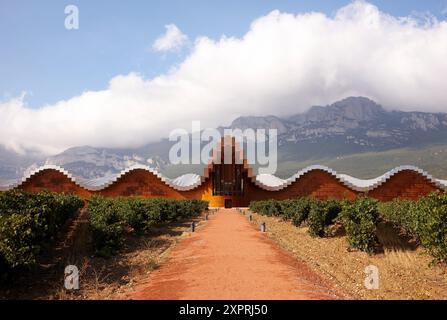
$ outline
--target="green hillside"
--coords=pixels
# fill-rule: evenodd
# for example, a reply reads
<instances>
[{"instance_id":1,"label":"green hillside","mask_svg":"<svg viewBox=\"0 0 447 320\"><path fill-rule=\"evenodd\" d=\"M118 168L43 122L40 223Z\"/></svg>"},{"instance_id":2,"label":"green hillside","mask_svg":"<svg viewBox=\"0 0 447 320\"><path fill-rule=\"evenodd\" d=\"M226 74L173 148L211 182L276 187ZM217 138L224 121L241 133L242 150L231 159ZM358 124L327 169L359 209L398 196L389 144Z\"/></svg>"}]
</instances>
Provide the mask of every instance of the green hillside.
<instances>
[{"instance_id":1,"label":"green hillside","mask_svg":"<svg viewBox=\"0 0 447 320\"><path fill-rule=\"evenodd\" d=\"M359 153L345 156L339 156L332 158L324 158L306 161L297 162L293 161L285 161L279 163L276 175L285 178L289 177L301 169L307 166L317 164L328 166L340 173L345 173L360 178L374 178L399 165L414 165L428 172L437 178L443 179L447 179L447 145L443 144L441 145L432 145L416 148L403 148L384 151Z\"/></svg>"},{"instance_id":2,"label":"green hillside","mask_svg":"<svg viewBox=\"0 0 447 320\"><path fill-rule=\"evenodd\" d=\"M394 149L385 151L367 152L351 154L343 156L329 157L316 157L311 160L291 160L292 156L290 153L284 154L284 149L280 150L278 167L276 175L282 178L288 178L300 170L308 166L317 164L327 166L335 170L340 173L345 173L362 179L374 178L400 165L414 165L426 171L431 174L436 178L443 179L447 179L447 144L439 144L420 147ZM204 166L202 165L169 165L162 169L164 175L174 178L186 173L196 173L202 175ZM256 166L254 168L256 172Z\"/></svg>"}]
</instances>

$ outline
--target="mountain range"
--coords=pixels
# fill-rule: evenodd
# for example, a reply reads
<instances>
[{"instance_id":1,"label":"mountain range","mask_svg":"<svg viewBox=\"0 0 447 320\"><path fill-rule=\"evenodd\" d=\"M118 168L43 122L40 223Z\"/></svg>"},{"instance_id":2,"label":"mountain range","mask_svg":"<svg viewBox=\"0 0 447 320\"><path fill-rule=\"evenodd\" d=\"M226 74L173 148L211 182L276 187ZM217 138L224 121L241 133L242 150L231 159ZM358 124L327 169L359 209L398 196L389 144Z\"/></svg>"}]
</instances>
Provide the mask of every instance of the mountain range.
<instances>
[{"instance_id":1,"label":"mountain range","mask_svg":"<svg viewBox=\"0 0 447 320\"><path fill-rule=\"evenodd\" d=\"M219 127L220 131L226 128L237 129L257 128L262 129L278 129L278 175L285 177L307 165L314 164L327 164L337 170L341 170L364 178L380 174L396 165L411 164L419 166L443 178L447 176L447 113L408 112L387 110L375 102L365 97L350 97L326 106L313 106L306 112L285 117L269 116L250 116L237 118L227 127ZM36 155L21 155L0 147L0 179L13 179L21 176L28 171L44 164L53 164L62 166L76 175L88 178L94 178L116 173L133 164L143 164L148 165L172 177L189 172L201 173L202 165L171 165L168 160L169 149L174 144L166 138L156 143L150 143L136 149L98 148L83 146L71 148L59 154L48 157Z\"/></svg>"},{"instance_id":2,"label":"mountain range","mask_svg":"<svg viewBox=\"0 0 447 320\"><path fill-rule=\"evenodd\" d=\"M312 107L305 113L294 115L287 118L281 118L273 116L261 117L241 117L234 120L230 128L277 128L279 136L279 145L309 143L320 144L325 141L337 141L336 145L337 149L343 144L343 150L360 151L385 150L398 147L428 143L434 143L438 141L447 142L447 114L441 113L408 112L396 111L387 111L381 106L369 99L362 97L350 97L325 107L319 106Z\"/></svg>"}]
</instances>

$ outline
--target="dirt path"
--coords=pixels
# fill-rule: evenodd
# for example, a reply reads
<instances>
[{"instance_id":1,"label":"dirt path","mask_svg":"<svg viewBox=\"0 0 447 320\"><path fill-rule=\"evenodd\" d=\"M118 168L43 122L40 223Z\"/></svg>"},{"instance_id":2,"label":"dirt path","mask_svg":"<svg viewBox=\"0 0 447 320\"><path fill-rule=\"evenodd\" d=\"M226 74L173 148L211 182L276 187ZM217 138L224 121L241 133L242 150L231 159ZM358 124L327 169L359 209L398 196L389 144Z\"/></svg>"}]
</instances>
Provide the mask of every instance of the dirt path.
<instances>
[{"instance_id":1,"label":"dirt path","mask_svg":"<svg viewBox=\"0 0 447 320\"><path fill-rule=\"evenodd\" d=\"M173 249L170 259L158 269L150 274L146 282L139 286L129 298L134 299L337 299L342 297L331 284L323 280L308 268L304 263L299 261L273 243L265 233L261 233L255 225L248 222L247 217L238 213L235 209L221 209L191 235L183 240Z\"/></svg>"}]
</instances>

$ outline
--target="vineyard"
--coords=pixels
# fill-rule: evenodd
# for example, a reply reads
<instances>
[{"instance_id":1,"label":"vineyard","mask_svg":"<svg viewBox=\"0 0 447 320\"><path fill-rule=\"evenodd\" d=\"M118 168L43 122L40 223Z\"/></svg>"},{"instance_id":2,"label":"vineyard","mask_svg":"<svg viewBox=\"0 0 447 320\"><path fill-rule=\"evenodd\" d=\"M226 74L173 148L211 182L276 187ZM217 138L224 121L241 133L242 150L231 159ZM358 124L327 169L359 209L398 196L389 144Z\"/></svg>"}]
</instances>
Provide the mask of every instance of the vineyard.
<instances>
[{"instance_id":1,"label":"vineyard","mask_svg":"<svg viewBox=\"0 0 447 320\"><path fill-rule=\"evenodd\" d=\"M146 231L158 224L170 222L184 218L190 218L198 215L208 207L208 202L197 200L176 200L156 198L152 199L126 198L114 198L94 197L89 202L87 213L89 224L91 228L95 247L97 254L104 256L109 256L115 253L120 247L126 233L134 232L141 233Z\"/></svg>"},{"instance_id":2,"label":"vineyard","mask_svg":"<svg viewBox=\"0 0 447 320\"><path fill-rule=\"evenodd\" d=\"M321 200L310 197L282 200L254 201L250 203L251 217L244 216L247 211L238 209L210 215L209 220L200 215L208 206L208 202L197 200L177 200L161 198L111 197L96 196L86 200L74 195L47 192L31 193L15 190L0 193L0 280L5 287L26 287L28 275L42 274L42 256L52 262L53 255L49 254L75 221L82 220L81 233L73 233L76 239L82 238L81 247L85 246L75 262L82 270L84 261L88 261L88 271L81 271L83 285L89 287L77 295L61 289L60 280L63 276L63 268L69 261L63 260L53 268L55 277L36 280L34 286L41 286L45 292L45 283L49 278L59 292L49 290L54 298L83 298L95 297L106 298L118 291L131 293L126 286L136 280L144 285L136 297L158 297L164 289L164 278L191 268L184 278L209 279L201 283L207 291L209 283L221 283L224 288L229 280L223 270L228 267L238 271L241 267L248 269L255 259L258 273L244 272L244 279L253 279L253 289L257 284L257 277L266 273L272 276L271 288L277 285L284 266L274 260L260 259L256 252L261 247L272 256L282 255L287 264L295 264L294 260L274 247L269 237L307 263L317 262L317 266L338 277L354 296L371 297L394 297L402 291L392 285L402 285L401 276L409 277L405 283L412 283L411 276L416 277L415 268L423 273L414 281L437 276L447 260L447 193L434 192L415 201L401 200L382 202L366 197L359 197L355 200ZM368 263L378 264L383 272L385 289L373 296L356 289L358 273ZM384 226L398 237L403 235L428 256L420 260L416 252L391 253L384 231ZM164 264L162 255L169 247L177 252L172 256L177 263L167 263L155 282L148 285L144 282L148 273ZM305 277L315 277L306 265L300 265L295 274L288 274L291 278L304 276L302 286L313 283ZM258 239L259 225L266 222L268 238ZM414 297L431 297L423 290L414 289L414 285L409 286ZM194 265L189 265L189 258L194 250L201 250ZM437 279L435 294L442 296L443 282ZM198 232L191 233L191 221L198 221ZM402 266L405 270L396 271L393 266ZM98 280L101 273L110 280ZM71 255L74 248L69 246L67 253ZM130 265L137 272L132 275ZM179 274L179 285L184 280ZM202 273L206 264L208 272ZM233 280L236 288L239 280ZM330 282L323 285L332 288ZM311 286L305 290L316 290ZM288 288L287 280L283 285ZM340 291L340 297L346 296Z\"/></svg>"},{"instance_id":3,"label":"vineyard","mask_svg":"<svg viewBox=\"0 0 447 320\"><path fill-rule=\"evenodd\" d=\"M85 205L84 200L74 195L62 194L47 192L31 193L15 190L0 193L0 281L11 281L18 275L31 270L36 267L40 256L46 252L54 245L55 239L62 228L70 219L76 216ZM116 254L126 236L133 233L142 234L154 227L161 224L177 220L196 216L208 207L207 202L196 200L144 199L134 198L112 198L94 197L86 203L88 227L95 250L95 255L107 257Z\"/></svg>"},{"instance_id":4,"label":"vineyard","mask_svg":"<svg viewBox=\"0 0 447 320\"><path fill-rule=\"evenodd\" d=\"M250 207L251 211L267 216L280 217L285 220L290 220L296 227L306 223L308 227L308 233L314 237L325 237L329 235L336 225L344 228L349 247L353 248L372 254L376 252L380 246L377 235L377 227L380 222L391 222L397 230L401 230L418 241L433 258L433 263L447 262L447 193L434 192L416 201L403 200L381 203L376 200L365 197L360 197L353 201L343 200L318 200L311 198L302 198L291 200L270 200L251 202Z\"/></svg>"},{"instance_id":5,"label":"vineyard","mask_svg":"<svg viewBox=\"0 0 447 320\"><path fill-rule=\"evenodd\" d=\"M80 198L76 196L43 192L33 194L14 190L0 194L0 274L3 279L12 276L17 273L34 267L40 254L49 248L59 230L68 219L73 216L84 206L84 202Z\"/></svg>"}]
</instances>

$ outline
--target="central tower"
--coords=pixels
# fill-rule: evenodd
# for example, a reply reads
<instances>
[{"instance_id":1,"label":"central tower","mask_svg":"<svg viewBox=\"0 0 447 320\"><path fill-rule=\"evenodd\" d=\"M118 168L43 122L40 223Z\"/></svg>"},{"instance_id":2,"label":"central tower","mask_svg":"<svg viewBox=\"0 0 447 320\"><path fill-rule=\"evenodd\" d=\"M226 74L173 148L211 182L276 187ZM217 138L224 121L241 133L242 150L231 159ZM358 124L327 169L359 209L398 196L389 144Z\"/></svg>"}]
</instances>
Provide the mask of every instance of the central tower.
<instances>
[{"instance_id":1,"label":"central tower","mask_svg":"<svg viewBox=\"0 0 447 320\"><path fill-rule=\"evenodd\" d=\"M238 148L234 137L223 137L221 142L213 156L213 160L211 176L212 180L212 187L213 195L218 196L242 196L244 192L244 183L246 175L244 168L244 163L243 152Z\"/></svg>"}]
</instances>

